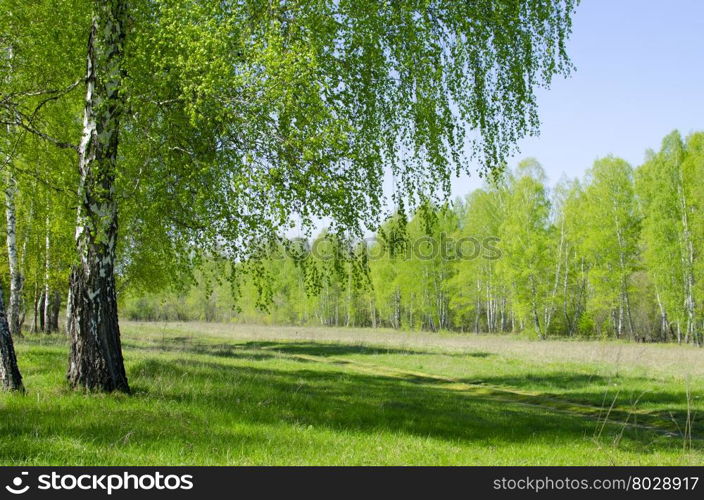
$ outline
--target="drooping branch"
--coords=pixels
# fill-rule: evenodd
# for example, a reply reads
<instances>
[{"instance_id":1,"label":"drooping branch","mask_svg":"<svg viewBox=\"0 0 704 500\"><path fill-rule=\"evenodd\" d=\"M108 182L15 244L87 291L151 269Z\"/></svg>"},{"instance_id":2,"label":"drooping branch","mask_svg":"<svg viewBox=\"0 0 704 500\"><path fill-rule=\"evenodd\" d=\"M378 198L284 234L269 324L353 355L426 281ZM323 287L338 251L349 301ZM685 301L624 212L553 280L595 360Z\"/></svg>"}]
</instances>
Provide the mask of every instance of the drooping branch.
<instances>
[{"instance_id":1,"label":"drooping branch","mask_svg":"<svg viewBox=\"0 0 704 500\"><path fill-rule=\"evenodd\" d=\"M7 126L16 126L41 138L62 149L71 149L78 152L78 146L69 142L58 139L45 132L38 129L35 124L43 107L49 103L60 99L68 94L82 83L84 79L79 79L63 89L31 90L9 93L0 98L0 108L3 108L8 118L0 119L0 123ZM20 100L39 96L47 96L34 106L31 112L23 112Z\"/></svg>"}]
</instances>

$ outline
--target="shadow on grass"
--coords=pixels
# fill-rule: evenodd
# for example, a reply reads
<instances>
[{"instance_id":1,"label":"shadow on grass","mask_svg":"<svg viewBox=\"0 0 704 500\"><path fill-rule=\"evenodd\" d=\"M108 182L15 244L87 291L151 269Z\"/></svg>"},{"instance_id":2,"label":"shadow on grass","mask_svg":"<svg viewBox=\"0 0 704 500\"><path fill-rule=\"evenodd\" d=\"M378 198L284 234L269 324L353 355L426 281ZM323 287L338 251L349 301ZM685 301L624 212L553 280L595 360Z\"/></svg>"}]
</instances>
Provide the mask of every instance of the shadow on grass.
<instances>
[{"instance_id":1,"label":"shadow on grass","mask_svg":"<svg viewBox=\"0 0 704 500\"><path fill-rule=\"evenodd\" d=\"M127 340L122 344L127 348L154 353L165 352L203 355L244 360L254 360L258 361L276 358L276 353L250 349L245 347L241 344L210 343L186 340L182 342L156 342L148 344L137 342L137 343Z\"/></svg>"},{"instance_id":2,"label":"shadow on grass","mask_svg":"<svg viewBox=\"0 0 704 500\"><path fill-rule=\"evenodd\" d=\"M284 342L264 341L251 341L239 343L213 343L196 340L186 337L171 337L161 341L156 341L148 344L126 340L124 345L143 350L177 352L186 352L216 356L233 357L246 357L248 352L258 359L263 359L276 356L266 351L294 354L328 357L360 354L365 355L394 354L419 355L438 355L454 357L486 358L497 355L493 353L476 351L472 352L441 352L416 348L404 349L391 347L345 344L305 342L288 341Z\"/></svg>"},{"instance_id":3,"label":"shadow on grass","mask_svg":"<svg viewBox=\"0 0 704 500\"><path fill-rule=\"evenodd\" d=\"M40 459L46 464L67 453L74 463L139 463L141 456L165 456L170 463L192 463L193 457L207 457L210 463L225 463L232 449L245 456L273 449L272 456L295 453L301 428L345 433L345 440L354 441L356 435L384 435L393 442L394 436L445 441L450 447L473 443L484 446L539 445L565 448L592 438L599 424L593 420L513 403L501 403L418 383L419 381L357 373L327 364L302 364L296 360L276 358L276 353L250 351L264 346L263 342L228 346L195 345L173 359L159 359L149 346L130 347L125 358L137 359L127 367L135 396L88 396L68 392L59 396L62 400L17 398L1 407L0 433L12 437L11 446L0 447L0 460L6 462ZM681 442L647 430L628 428L618 448L643 453L677 449ZM311 343L291 345L292 352L334 356L341 352ZM42 355L42 366L45 371L64 370L65 354L54 350L53 361ZM603 439L619 434L621 427L607 425ZM232 358L225 363L201 354Z\"/></svg>"},{"instance_id":4,"label":"shadow on grass","mask_svg":"<svg viewBox=\"0 0 704 500\"><path fill-rule=\"evenodd\" d=\"M582 404L603 408L604 416L608 413L612 400L617 399L611 417L617 425L626 419L633 408L654 405L658 407L669 406L673 408L649 411L644 423L652 422L675 433L683 433L689 420L694 438L704 436L704 421L700 422L695 412L688 415L681 407L686 398L685 391L651 392L643 394L633 390L612 388L612 379L604 376L566 371L562 373L527 374L523 376L495 376L478 379L456 379L457 382L523 391L540 391L540 397L562 402ZM348 355L368 355L391 354L459 356L470 358L485 358L494 354L484 352L450 353L371 346L289 341L285 342L265 341L252 341L235 344L215 344L204 342L193 342L185 336L180 342L137 347L141 349L186 352L244 360L254 360L259 361L278 358L277 354L302 355L329 358ZM408 373L393 379L381 375L373 379L388 380L398 384L399 378L405 383L442 385L443 381L413 373ZM291 358L298 363L315 363L315 359ZM530 403L530 398L516 398L516 402ZM345 365L345 361L330 360L331 364ZM637 421L639 417L633 416L631 422ZM537 399L534 403L539 405L541 400Z\"/></svg>"},{"instance_id":5,"label":"shadow on grass","mask_svg":"<svg viewBox=\"0 0 704 500\"><path fill-rule=\"evenodd\" d=\"M677 391L644 391L625 386L614 386L613 378L592 374L564 372L565 373L549 373L519 377L513 376L498 376L482 378L481 383L491 386L502 387L520 390L535 391L538 386L542 397L588 405L603 408L605 415L613 403L615 409L622 413L640 409L655 408L647 411L647 418L652 421L659 419L676 432L682 432L690 424L693 437L704 440L704 422L693 409L688 415L686 408L687 394L684 389ZM648 380L630 377L628 381L648 382ZM466 383L476 383L476 380L462 379ZM663 407L670 409L659 409Z\"/></svg>"},{"instance_id":6,"label":"shadow on grass","mask_svg":"<svg viewBox=\"0 0 704 500\"><path fill-rule=\"evenodd\" d=\"M287 342L283 343L269 342L247 342L242 345L250 348L265 349L270 349L285 353L328 357L360 354L367 355L392 354L423 355L440 355L453 357L458 356L464 357L487 358L496 354L485 352L471 352L453 353L430 351L415 348L411 349L403 349L388 347L357 345L332 344L309 342Z\"/></svg>"},{"instance_id":7,"label":"shadow on grass","mask_svg":"<svg viewBox=\"0 0 704 500\"><path fill-rule=\"evenodd\" d=\"M134 370L142 380L174 379L208 389L194 392L177 389L159 392L159 397L177 402L179 406L190 407L194 405L205 411L228 416L239 422L276 425L283 423L350 432L374 433L384 431L425 438L430 437L452 442L473 442L496 445L505 445L525 442L570 443L590 435L599 423L581 417L556 413L544 409L478 398L474 396L421 385L414 381L342 371L327 366L320 370L299 367L269 368L224 366L210 361L182 361L177 365L156 360L149 360L140 363ZM662 437L652 432L628 429L626 435L640 446L651 447ZM154 389L145 385L138 387L144 396L153 395Z\"/></svg>"}]
</instances>

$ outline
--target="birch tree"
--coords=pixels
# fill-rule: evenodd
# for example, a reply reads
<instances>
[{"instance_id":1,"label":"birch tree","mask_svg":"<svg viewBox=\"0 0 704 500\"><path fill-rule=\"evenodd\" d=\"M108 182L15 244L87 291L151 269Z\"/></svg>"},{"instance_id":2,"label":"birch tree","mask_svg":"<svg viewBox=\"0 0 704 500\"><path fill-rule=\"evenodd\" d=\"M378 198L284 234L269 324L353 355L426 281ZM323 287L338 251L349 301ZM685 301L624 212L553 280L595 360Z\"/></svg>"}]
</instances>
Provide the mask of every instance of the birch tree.
<instances>
[{"instance_id":1,"label":"birch tree","mask_svg":"<svg viewBox=\"0 0 704 500\"><path fill-rule=\"evenodd\" d=\"M635 203L633 169L625 160L612 157L607 157L596 161L587 175L587 184L585 191L584 211L582 218L587 233L582 242L583 246L582 250L590 261L589 281L591 290L589 300L594 313L600 316L598 322L612 325L617 338L623 337L626 333L632 340L635 334L632 315L630 296L632 292L630 279L638 264L639 220Z\"/></svg>"},{"instance_id":2,"label":"birch tree","mask_svg":"<svg viewBox=\"0 0 704 500\"><path fill-rule=\"evenodd\" d=\"M644 249L644 262L655 285L661 318L661 328L666 332L672 324L678 341L701 343L699 304L701 300L697 288L699 271L697 267L702 249L701 245L702 239L698 230L702 215L701 194L696 187L703 170L697 145L702 141L701 134L692 135L686 142L677 131L664 138L660 152L651 152L647 161L637 171L637 186L643 222L642 240Z\"/></svg>"},{"instance_id":3,"label":"birch tree","mask_svg":"<svg viewBox=\"0 0 704 500\"><path fill-rule=\"evenodd\" d=\"M563 242L561 254L562 262L561 266L562 272L560 279L557 306L561 311L562 325L566 335L572 336L579 332L592 333L581 324L587 312L587 301L589 290L588 276L590 267L590 263L583 252L585 245L585 240L589 235L583 222L585 210L585 201L584 190L581 183L576 179L561 186L563 197L557 217L556 223L560 228L561 238Z\"/></svg>"},{"instance_id":4,"label":"birch tree","mask_svg":"<svg viewBox=\"0 0 704 500\"><path fill-rule=\"evenodd\" d=\"M22 379L17 363L12 336L21 334L21 329L19 311L19 303L22 285L22 279L18 266L16 239L16 222L15 205L16 183L9 167L13 161L14 149L10 137L11 130L10 125L15 109L9 108L4 111L9 115L6 120L6 135L3 146L4 155L2 168L6 171L5 205L7 228L7 243L10 277L10 304L9 311L10 317L8 322L1 291L0 292L0 380L4 390L23 390ZM6 82L11 82L14 57L14 48L10 43L6 48L2 63Z\"/></svg>"},{"instance_id":5,"label":"birch tree","mask_svg":"<svg viewBox=\"0 0 704 500\"><path fill-rule=\"evenodd\" d=\"M551 318L549 313L552 307L555 260L555 255L550 217L551 207L545 185L545 175L541 167L535 160L529 159L520 163L513 180L509 182L506 216L501 226L499 247L503 253L499 265L507 283L511 283L511 293L512 303L518 316L526 323L532 325L535 333L541 338L545 338L549 330Z\"/></svg>"},{"instance_id":6,"label":"birch tree","mask_svg":"<svg viewBox=\"0 0 704 500\"><path fill-rule=\"evenodd\" d=\"M376 3L358 0L335 2L205 2L94 0L76 9L68 3L51 3L53 16L74 9L65 18L86 22L82 31L69 22L65 26L87 39L86 71L76 75L85 91L79 144L51 135L23 115L17 124L61 148L76 149L79 175L76 238L77 258L72 272L68 323L72 341L68 375L71 386L95 390L129 390L122 358L117 313L116 270L122 238L118 232L119 206L153 205L124 224L137 232L156 224L167 254L179 251L184 240L207 252L227 241L221 253L234 260L246 257L255 241L274 236L297 218L310 228L317 217L328 217L336 227L361 234L364 226L378 224L382 205L383 167L388 164L397 179L397 195L416 201L449 193L451 172L468 171L478 164L482 173L496 169L521 137L538 131L534 88L572 69L564 49L576 0L518 3L506 0L479 3L411 2ZM21 15L28 7L11 1L11 13ZM71 38L68 51L77 46Z\"/></svg>"},{"instance_id":7,"label":"birch tree","mask_svg":"<svg viewBox=\"0 0 704 500\"><path fill-rule=\"evenodd\" d=\"M10 334L16 336L21 335L21 325L20 316L21 298L24 280L19 263L17 243L16 199L17 195L17 182L13 174L11 169L6 167L5 194L6 235L10 280L10 295L8 311L8 323Z\"/></svg>"},{"instance_id":8,"label":"birch tree","mask_svg":"<svg viewBox=\"0 0 704 500\"><path fill-rule=\"evenodd\" d=\"M497 246L502 238L501 229L507 215L509 193L507 189L507 179L486 182L485 187L476 190L468 195L464 204L458 211L460 215L457 231L454 236L457 255L456 264L456 275L451 278L451 304L459 321L475 332L498 332L512 329L512 305L510 299L510 283L506 282L500 269L499 260L502 256Z\"/></svg>"}]
</instances>

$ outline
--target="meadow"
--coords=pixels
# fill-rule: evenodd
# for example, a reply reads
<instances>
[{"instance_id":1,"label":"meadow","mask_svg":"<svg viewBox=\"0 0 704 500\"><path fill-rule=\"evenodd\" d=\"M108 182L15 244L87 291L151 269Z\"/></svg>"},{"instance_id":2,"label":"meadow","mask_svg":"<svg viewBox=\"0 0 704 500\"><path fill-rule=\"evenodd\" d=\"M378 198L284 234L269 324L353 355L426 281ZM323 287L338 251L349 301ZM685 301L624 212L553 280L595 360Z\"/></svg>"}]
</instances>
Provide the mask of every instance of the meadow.
<instances>
[{"instance_id":1,"label":"meadow","mask_svg":"<svg viewBox=\"0 0 704 500\"><path fill-rule=\"evenodd\" d=\"M690 346L599 341L528 340L516 336L406 332L378 329L277 327L203 323L153 323L123 322L123 348L132 394L88 394L70 390L65 378L68 342L62 334L33 334L15 341L27 394L0 393L0 463L4 465L217 465L700 465L704 463L703 416L704 350Z\"/></svg>"}]
</instances>

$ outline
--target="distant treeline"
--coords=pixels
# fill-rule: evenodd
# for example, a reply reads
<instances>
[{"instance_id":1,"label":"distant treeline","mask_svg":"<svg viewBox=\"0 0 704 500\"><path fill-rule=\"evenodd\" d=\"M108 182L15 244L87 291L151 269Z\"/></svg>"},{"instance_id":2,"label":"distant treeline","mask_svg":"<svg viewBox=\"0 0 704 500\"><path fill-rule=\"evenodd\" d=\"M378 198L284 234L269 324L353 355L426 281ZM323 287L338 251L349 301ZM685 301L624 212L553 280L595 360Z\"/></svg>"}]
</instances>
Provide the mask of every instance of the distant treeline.
<instances>
[{"instance_id":1,"label":"distant treeline","mask_svg":"<svg viewBox=\"0 0 704 500\"><path fill-rule=\"evenodd\" d=\"M528 332L538 336L607 337L646 341L671 341L703 344L704 324L704 133L695 133L684 139L676 132L666 137L659 152L648 152L646 162L635 170L624 160L610 156L596 161L583 180L566 180L549 189L542 167L533 159L525 160L498 182L489 182L463 199L444 206L425 205L407 217L402 210L385 222L374 237L353 241L325 231L311 242L292 239L268 249L265 257L237 266L257 278L243 281L232 294L229 282L216 279L224 273L221 263L210 262L198 276L198 284L182 294L125 295L121 314L133 320L200 320L380 327L481 332Z\"/></svg>"}]
</instances>

